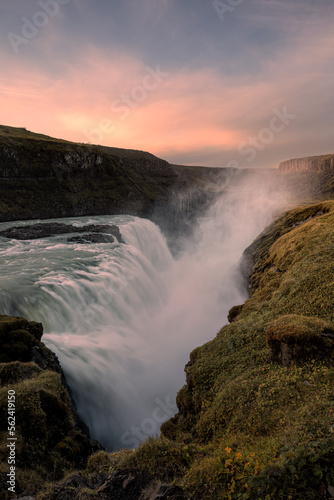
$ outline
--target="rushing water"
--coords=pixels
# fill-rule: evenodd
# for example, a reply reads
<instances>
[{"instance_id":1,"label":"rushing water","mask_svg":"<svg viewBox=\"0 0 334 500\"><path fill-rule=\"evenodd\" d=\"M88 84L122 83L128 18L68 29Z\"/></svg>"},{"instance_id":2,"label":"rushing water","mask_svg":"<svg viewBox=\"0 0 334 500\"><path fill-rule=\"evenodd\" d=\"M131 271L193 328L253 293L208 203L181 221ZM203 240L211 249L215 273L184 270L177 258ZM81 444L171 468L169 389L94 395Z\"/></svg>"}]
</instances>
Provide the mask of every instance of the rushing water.
<instances>
[{"instance_id":1,"label":"rushing water","mask_svg":"<svg viewBox=\"0 0 334 500\"><path fill-rule=\"evenodd\" d=\"M172 257L165 239L157 226L147 220L131 216L107 216L58 219L78 226L89 223L118 225L125 243L82 244L66 242L68 235L58 236L30 241L19 241L0 238L0 310L2 314L19 315L43 323L45 332L43 340L58 356L73 394L80 415L90 428L92 436L110 449L127 446L137 446L146 436L158 433L160 424L175 413L175 395L184 383L183 367L187 363L190 351L213 337L226 320L229 307L243 302L247 297L247 290L242 286L237 266L243 250L271 219L273 212L281 201L281 195L275 191L268 192L268 186L257 182L250 186L248 178L248 184L231 190L200 222L200 234L195 243L190 243L178 260ZM0 224L0 230L16 225L32 223L26 222Z\"/></svg>"}]
</instances>

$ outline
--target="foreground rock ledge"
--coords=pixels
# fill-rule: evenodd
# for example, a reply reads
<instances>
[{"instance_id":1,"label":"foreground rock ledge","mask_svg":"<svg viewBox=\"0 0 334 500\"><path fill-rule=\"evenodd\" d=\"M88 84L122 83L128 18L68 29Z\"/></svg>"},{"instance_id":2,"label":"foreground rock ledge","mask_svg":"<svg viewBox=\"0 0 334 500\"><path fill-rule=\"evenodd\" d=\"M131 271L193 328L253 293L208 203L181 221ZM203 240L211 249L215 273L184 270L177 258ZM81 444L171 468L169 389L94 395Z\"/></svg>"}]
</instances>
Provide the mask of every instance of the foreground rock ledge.
<instances>
[{"instance_id":1,"label":"foreground rock ledge","mask_svg":"<svg viewBox=\"0 0 334 500\"><path fill-rule=\"evenodd\" d=\"M13 494L7 490L8 456L7 437L8 390L15 391L15 440L16 496L23 496L36 493L51 476L56 480L62 479L63 471L85 466L88 458L93 452L101 448L99 444L90 440L87 428L75 413L60 365L56 355L41 342L43 331L42 323L30 322L24 318L0 315L0 462L0 499L13 498Z\"/></svg>"}]
</instances>

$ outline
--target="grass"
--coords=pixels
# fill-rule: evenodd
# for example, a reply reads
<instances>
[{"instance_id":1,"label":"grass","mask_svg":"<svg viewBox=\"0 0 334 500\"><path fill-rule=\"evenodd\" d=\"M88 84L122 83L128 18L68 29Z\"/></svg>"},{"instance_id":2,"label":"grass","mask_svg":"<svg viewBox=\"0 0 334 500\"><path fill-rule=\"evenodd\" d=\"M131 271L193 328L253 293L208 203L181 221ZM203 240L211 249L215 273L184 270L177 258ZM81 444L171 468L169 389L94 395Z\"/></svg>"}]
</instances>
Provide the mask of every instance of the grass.
<instances>
[{"instance_id":1,"label":"grass","mask_svg":"<svg viewBox=\"0 0 334 500\"><path fill-rule=\"evenodd\" d=\"M39 325L19 317L11 317L0 315L0 339L1 343L0 368L0 479L6 484L9 467L8 460L9 454L8 443L9 433L14 426L15 453L16 494L27 491L34 495L49 481L56 481L62 478L67 470L85 466L88 456L92 451L92 447L87 436L81 432L74 416L70 399L59 367L43 343L39 341L42 333ZM52 369L43 369L31 360L33 348L37 348ZM14 497L6 488L0 492L0 500ZM16 401L8 403L8 390L14 391ZM12 422L7 421L9 416L14 418Z\"/></svg>"},{"instance_id":2,"label":"grass","mask_svg":"<svg viewBox=\"0 0 334 500\"><path fill-rule=\"evenodd\" d=\"M187 369L187 384L179 393L177 399L179 414L162 426L163 437L145 443L126 462L151 469L156 461L169 473L169 477L185 488L191 499L318 499L329 486L334 484L334 371L331 339L322 338L322 332L334 332L334 271L333 267L334 215L334 201L290 210L264 232L248 251L256 264L251 277L252 297L233 315L233 322L222 329L215 339L194 351ZM283 346L292 345L289 367L283 365L280 359L271 362L271 344L274 340Z\"/></svg>"}]
</instances>

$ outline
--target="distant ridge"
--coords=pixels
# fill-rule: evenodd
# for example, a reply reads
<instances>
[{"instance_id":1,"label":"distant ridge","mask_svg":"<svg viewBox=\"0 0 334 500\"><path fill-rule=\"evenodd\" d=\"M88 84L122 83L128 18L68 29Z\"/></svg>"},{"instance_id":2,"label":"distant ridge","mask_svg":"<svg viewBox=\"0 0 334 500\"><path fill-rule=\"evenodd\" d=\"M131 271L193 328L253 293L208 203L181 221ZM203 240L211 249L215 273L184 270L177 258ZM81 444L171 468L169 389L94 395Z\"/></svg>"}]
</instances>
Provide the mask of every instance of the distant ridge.
<instances>
[{"instance_id":1,"label":"distant ridge","mask_svg":"<svg viewBox=\"0 0 334 500\"><path fill-rule=\"evenodd\" d=\"M284 161L279 164L279 170L282 172L292 172L313 171L330 170L334 170L334 154L329 154L327 155L314 156L299 158L297 158Z\"/></svg>"}]
</instances>

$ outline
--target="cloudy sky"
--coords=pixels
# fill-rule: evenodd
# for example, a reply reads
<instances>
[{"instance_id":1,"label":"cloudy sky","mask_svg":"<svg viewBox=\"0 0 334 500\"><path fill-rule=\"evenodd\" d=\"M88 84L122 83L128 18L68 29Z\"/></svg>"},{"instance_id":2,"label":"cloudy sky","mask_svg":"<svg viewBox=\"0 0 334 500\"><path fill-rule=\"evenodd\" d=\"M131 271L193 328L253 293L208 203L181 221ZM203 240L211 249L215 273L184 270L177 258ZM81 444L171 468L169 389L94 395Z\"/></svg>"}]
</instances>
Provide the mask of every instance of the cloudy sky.
<instances>
[{"instance_id":1,"label":"cloudy sky","mask_svg":"<svg viewBox=\"0 0 334 500\"><path fill-rule=\"evenodd\" d=\"M283 159L334 152L334 29L334 0L0 0L0 123L19 127L65 139L149 151L173 163L218 166L274 166Z\"/></svg>"}]
</instances>

